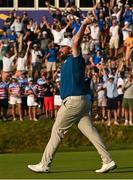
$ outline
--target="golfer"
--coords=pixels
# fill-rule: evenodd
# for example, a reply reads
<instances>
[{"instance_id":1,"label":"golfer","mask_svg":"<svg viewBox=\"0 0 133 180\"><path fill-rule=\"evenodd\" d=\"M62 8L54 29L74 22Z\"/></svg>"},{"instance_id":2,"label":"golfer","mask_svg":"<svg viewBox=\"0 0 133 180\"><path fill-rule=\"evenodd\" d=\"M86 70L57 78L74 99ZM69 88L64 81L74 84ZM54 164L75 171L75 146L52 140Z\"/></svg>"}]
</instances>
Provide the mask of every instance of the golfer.
<instances>
[{"instance_id":1,"label":"golfer","mask_svg":"<svg viewBox=\"0 0 133 180\"><path fill-rule=\"evenodd\" d=\"M80 45L87 25L91 23L91 19L87 17L83 22L77 34L73 38L71 43L70 39L64 38L63 42L61 43L61 47L59 51L62 59L60 92L63 102L57 114L57 117L52 129L51 137L45 149L41 160L39 164L33 165L28 165L29 169L35 172L49 172L54 155L64 136L73 124L77 123L80 130L92 143L95 147L100 155L103 163L101 169L95 171L98 173L108 172L108 171L116 168L115 162L111 159L110 155L107 151L97 131L93 126L88 113L89 106L88 102L86 98L86 94L87 94L84 82L85 74L85 62L81 54L80 49Z\"/></svg>"}]
</instances>

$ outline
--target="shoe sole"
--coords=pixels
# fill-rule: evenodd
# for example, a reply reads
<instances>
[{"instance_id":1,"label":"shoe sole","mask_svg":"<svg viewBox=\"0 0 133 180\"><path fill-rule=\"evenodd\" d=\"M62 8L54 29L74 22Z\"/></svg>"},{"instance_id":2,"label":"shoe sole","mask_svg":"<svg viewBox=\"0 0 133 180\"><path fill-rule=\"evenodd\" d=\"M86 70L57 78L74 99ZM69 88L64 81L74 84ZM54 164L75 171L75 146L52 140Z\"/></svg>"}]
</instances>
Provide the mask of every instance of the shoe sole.
<instances>
[{"instance_id":1,"label":"shoe sole","mask_svg":"<svg viewBox=\"0 0 133 180\"><path fill-rule=\"evenodd\" d=\"M29 170L35 173L39 173L37 174L42 173L50 173L50 171L36 171L28 167Z\"/></svg>"},{"instance_id":2,"label":"shoe sole","mask_svg":"<svg viewBox=\"0 0 133 180\"><path fill-rule=\"evenodd\" d=\"M108 170L103 172L104 173L106 173L117 168L117 165L113 165L115 166L110 167Z\"/></svg>"}]
</instances>

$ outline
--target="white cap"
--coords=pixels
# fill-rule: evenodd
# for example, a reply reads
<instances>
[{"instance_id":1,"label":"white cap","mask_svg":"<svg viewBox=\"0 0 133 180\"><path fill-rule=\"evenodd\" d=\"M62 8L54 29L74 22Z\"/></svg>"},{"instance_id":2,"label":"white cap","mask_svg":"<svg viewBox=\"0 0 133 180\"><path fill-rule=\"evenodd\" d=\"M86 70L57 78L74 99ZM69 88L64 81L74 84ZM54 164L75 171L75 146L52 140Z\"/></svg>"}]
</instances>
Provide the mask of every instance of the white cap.
<instances>
[{"instance_id":1,"label":"white cap","mask_svg":"<svg viewBox=\"0 0 133 180\"><path fill-rule=\"evenodd\" d=\"M114 76L110 74L108 77L110 78L108 79L113 78L114 78Z\"/></svg>"},{"instance_id":2,"label":"white cap","mask_svg":"<svg viewBox=\"0 0 133 180\"><path fill-rule=\"evenodd\" d=\"M61 46L65 46L72 47L72 40L69 38L64 38L59 45Z\"/></svg>"},{"instance_id":3,"label":"white cap","mask_svg":"<svg viewBox=\"0 0 133 180\"><path fill-rule=\"evenodd\" d=\"M33 78L29 77L28 80L28 82L33 81Z\"/></svg>"},{"instance_id":4,"label":"white cap","mask_svg":"<svg viewBox=\"0 0 133 180\"><path fill-rule=\"evenodd\" d=\"M124 24L126 25L129 24L128 20L127 22L126 20Z\"/></svg>"}]
</instances>

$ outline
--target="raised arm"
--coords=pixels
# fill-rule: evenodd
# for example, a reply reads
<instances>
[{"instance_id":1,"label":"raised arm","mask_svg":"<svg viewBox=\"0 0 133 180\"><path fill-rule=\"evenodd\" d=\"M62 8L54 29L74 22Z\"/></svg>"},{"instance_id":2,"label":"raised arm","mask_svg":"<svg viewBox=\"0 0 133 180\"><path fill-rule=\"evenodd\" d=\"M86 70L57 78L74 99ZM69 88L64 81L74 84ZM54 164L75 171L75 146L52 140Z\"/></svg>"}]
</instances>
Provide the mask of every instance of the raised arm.
<instances>
[{"instance_id":1,"label":"raised arm","mask_svg":"<svg viewBox=\"0 0 133 180\"><path fill-rule=\"evenodd\" d=\"M26 57L28 54L29 50L31 42L32 41L28 41L27 45L27 49L25 55Z\"/></svg>"},{"instance_id":2,"label":"raised arm","mask_svg":"<svg viewBox=\"0 0 133 180\"><path fill-rule=\"evenodd\" d=\"M86 29L87 25L91 23L91 20L88 16L83 22L79 30L73 38L72 41L72 54L75 58L76 57L80 54L80 47L84 34L84 33Z\"/></svg>"}]
</instances>

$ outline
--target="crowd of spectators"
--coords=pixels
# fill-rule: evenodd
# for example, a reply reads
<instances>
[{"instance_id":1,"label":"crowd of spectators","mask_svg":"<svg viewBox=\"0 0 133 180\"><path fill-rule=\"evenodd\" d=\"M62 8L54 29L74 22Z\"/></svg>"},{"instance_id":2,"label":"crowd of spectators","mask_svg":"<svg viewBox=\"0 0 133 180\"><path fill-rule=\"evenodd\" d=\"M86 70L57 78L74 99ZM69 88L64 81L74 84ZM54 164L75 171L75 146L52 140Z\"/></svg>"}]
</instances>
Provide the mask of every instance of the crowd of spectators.
<instances>
[{"instance_id":1,"label":"crowd of spectators","mask_svg":"<svg viewBox=\"0 0 133 180\"><path fill-rule=\"evenodd\" d=\"M98 1L93 8L89 9L88 12L82 12L71 0L70 2L66 1L66 6L64 10L55 7L54 9L47 3L49 14L53 18L52 22L48 21L46 16L42 17L41 23L35 22L32 18L28 16L27 12L23 12L21 16L18 16L16 11L12 10L9 14L8 18L3 22L3 33L0 37L0 112L1 120L6 121L9 117L10 113L14 122L19 116L19 120L22 121L28 116L30 120L38 121L42 115L48 118L52 118L56 117L57 111L61 104L60 91L59 93L60 83L60 61L61 55L59 51L63 40L67 40L69 44L72 38L78 31L83 19L87 16L91 17L92 23L87 28L82 41L81 50L86 63L86 76L85 80L88 90L88 94L86 98L90 101L91 107L88 113L100 121L105 123L109 126L113 123L116 125L122 124L127 125L133 125L133 10L127 2L124 4L120 2L116 5L112 6L104 1ZM11 108L11 112L9 112L10 106Z\"/></svg>"}]
</instances>

